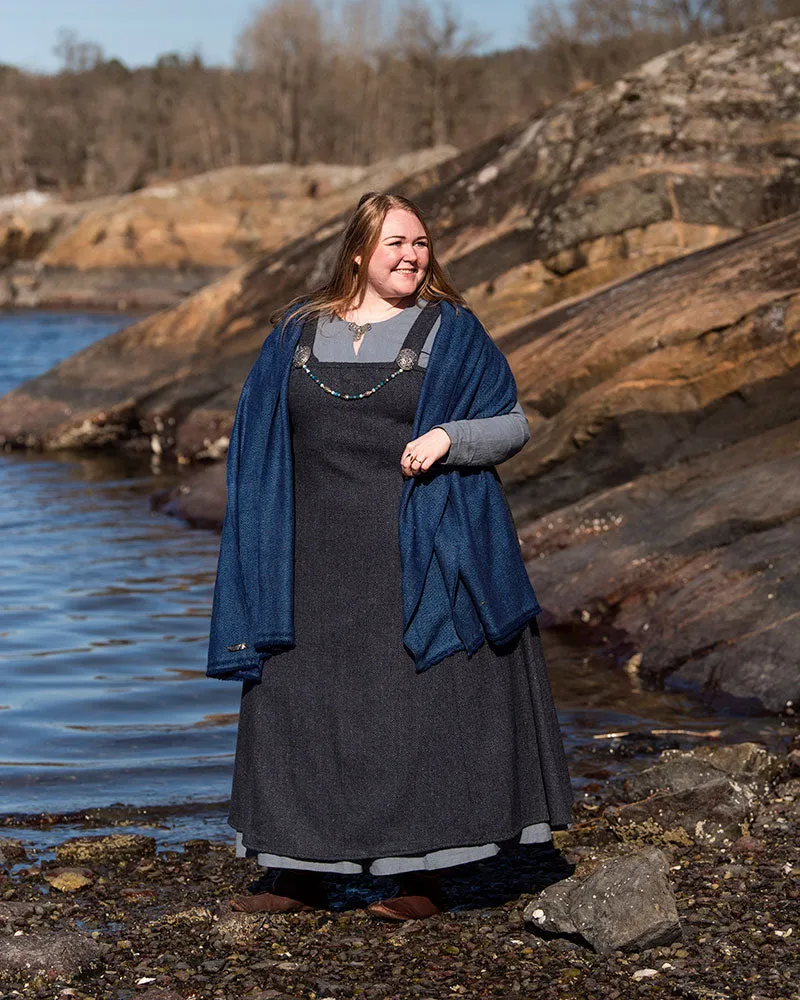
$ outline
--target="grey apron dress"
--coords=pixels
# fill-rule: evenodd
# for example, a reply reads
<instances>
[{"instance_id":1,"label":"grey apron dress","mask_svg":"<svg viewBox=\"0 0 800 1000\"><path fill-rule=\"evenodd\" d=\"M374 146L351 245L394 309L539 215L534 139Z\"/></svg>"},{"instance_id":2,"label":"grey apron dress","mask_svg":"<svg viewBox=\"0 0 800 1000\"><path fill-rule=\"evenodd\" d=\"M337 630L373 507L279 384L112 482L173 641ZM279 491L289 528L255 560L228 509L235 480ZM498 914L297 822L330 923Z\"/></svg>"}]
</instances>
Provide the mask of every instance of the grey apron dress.
<instances>
[{"instance_id":1,"label":"grey apron dress","mask_svg":"<svg viewBox=\"0 0 800 1000\"><path fill-rule=\"evenodd\" d=\"M572 792L536 621L513 643L500 649L485 644L471 658L459 651L420 674L403 644L398 514L403 485L399 459L410 435L425 369L414 363L439 311L431 304L418 313L396 362L320 362L312 352L316 322L306 322L295 358L306 348L308 372L295 365L288 378L295 489L295 647L265 662L261 681L243 684L229 823L237 832L238 853L258 856L260 864L345 872L371 870L374 875L445 865L496 854L498 841L550 839L550 828L569 825ZM378 391L354 400L340 394L359 395L380 383Z\"/></svg>"}]
</instances>

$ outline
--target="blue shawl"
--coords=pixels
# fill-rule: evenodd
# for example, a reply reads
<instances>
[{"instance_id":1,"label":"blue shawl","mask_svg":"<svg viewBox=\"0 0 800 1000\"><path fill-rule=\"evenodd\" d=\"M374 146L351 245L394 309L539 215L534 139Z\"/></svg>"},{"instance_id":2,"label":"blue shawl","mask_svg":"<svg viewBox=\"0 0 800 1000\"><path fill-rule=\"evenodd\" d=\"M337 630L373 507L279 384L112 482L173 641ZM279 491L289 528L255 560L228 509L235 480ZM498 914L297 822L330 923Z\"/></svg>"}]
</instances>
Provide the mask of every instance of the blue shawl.
<instances>
[{"instance_id":1,"label":"blue shawl","mask_svg":"<svg viewBox=\"0 0 800 1000\"><path fill-rule=\"evenodd\" d=\"M242 390L231 434L227 463L227 498L212 609L207 675L225 679L260 680L263 661L294 646L293 592L294 582L294 508L292 462L287 393L292 358L303 324L288 316L267 338ZM399 514L404 643L420 672L460 649L471 655L487 640L498 645L513 640L540 609L525 569L513 520L495 467L451 467L435 465L428 474L404 482ZM506 359L471 310L442 301L440 323L423 380L410 440L446 421L484 417L511 411L517 399L516 384Z\"/></svg>"}]
</instances>

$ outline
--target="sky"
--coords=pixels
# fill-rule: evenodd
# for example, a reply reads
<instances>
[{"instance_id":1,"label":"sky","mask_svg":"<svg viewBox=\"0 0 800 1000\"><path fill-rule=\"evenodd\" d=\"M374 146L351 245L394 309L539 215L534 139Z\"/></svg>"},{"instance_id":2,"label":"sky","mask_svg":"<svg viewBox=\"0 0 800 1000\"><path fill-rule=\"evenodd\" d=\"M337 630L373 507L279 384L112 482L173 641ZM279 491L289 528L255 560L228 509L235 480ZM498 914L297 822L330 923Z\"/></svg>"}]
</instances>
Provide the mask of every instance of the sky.
<instances>
[{"instance_id":1,"label":"sky","mask_svg":"<svg viewBox=\"0 0 800 1000\"><path fill-rule=\"evenodd\" d=\"M262 4L255 0L0 0L0 64L11 64L34 72L51 72L58 69L59 62L53 51L61 29L71 29L82 40L99 43L107 58L115 57L132 67L152 63L158 55L168 52L190 54L197 51L209 65L231 63L237 36ZM529 0L453 0L453 5L470 25L489 37L482 50L511 48L525 42Z\"/></svg>"}]
</instances>

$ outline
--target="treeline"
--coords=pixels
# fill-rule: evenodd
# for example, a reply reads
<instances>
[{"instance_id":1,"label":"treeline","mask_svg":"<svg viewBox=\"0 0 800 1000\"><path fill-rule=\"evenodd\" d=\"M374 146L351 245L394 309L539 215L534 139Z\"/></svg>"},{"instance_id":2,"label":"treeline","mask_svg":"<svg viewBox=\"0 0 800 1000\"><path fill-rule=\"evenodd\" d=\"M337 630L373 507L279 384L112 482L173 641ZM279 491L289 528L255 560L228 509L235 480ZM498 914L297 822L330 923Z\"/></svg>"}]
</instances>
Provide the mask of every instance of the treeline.
<instances>
[{"instance_id":1,"label":"treeline","mask_svg":"<svg viewBox=\"0 0 800 1000\"><path fill-rule=\"evenodd\" d=\"M198 56L163 55L152 67L130 69L115 59L106 59L100 47L64 31L56 48L63 68L53 75L32 74L11 66L0 66L0 193L37 188L76 198L135 190L155 178L183 176L225 166L268 162L360 164L443 142L466 148L580 88L609 81L645 59L680 44L800 13L800 0L555 0L531 9L524 44L512 50L479 55L484 40L451 5L429 6L426 0L400 0L389 31L383 0L348 0L333 21L323 0L272 0L243 28L231 67L206 66Z\"/></svg>"}]
</instances>

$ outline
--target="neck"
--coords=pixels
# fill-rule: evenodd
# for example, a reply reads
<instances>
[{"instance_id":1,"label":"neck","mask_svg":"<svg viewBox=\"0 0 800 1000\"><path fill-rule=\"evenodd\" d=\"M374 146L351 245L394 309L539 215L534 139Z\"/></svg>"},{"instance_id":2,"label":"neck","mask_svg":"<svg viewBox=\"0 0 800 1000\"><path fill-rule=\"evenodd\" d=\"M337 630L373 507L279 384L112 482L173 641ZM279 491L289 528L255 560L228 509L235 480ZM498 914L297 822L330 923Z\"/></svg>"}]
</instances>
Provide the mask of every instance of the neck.
<instances>
[{"instance_id":1,"label":"neck","mask_svg":"<svg viewBox=\"0 0 800 1000\"><path fill-rule=\"evenodd\" d=\"M364 295L359 304L354 303L347 309L347 316L351 318L354 314L361 318L368 317L377 320L388 317L414 304L417 298L416 293L405 296L387 298L368 287L365 291Z\"/></svg>"}]
</instances>

